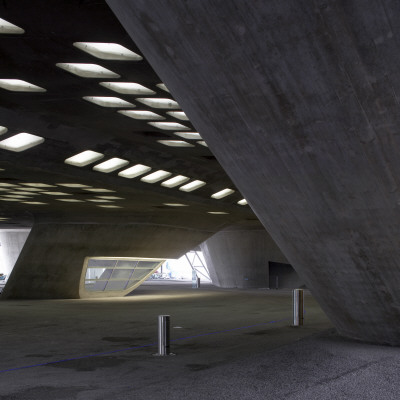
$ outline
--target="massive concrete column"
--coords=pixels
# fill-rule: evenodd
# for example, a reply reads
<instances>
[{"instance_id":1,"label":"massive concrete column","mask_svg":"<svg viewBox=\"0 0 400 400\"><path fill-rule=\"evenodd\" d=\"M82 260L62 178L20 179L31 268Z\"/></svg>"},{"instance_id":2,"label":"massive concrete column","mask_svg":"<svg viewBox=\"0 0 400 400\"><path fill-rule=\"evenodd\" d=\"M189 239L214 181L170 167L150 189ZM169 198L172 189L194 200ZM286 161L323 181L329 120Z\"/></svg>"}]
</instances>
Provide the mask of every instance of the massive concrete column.
<instances>
[{"instance_id":1,"label":"massive concrete column","mask_svg":"<svg viewBox=\"0 0 400 400\"><path fill-rule=\"evenodd\" d=\"M341 334L354 338L381 343L400 344L400 193L400 110L398 98L400 91L399 65L400 9L394 1L321 1L293 0L273 2L261 0L243 1L107 0L109 4L147 59L175 97L282 251L301 276Z\"/></svg>"}]
</instances>

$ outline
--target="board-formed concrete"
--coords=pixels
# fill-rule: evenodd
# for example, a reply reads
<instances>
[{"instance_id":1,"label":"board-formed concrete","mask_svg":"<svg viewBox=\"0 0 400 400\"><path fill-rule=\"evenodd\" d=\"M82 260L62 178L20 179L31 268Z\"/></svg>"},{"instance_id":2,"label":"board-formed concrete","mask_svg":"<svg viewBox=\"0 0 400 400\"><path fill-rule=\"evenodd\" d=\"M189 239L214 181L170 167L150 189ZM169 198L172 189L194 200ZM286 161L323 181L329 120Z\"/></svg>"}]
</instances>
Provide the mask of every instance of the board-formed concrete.
<instances>
[{"instance_id":1,"label":"board-formed concrete","mask_svg":"<svg viewBox=\"0 0 400 400\"><path fill-rule=\"evenodd\" d=\"M292 0L283 2L205 1L181 1L107 0L109 4L147 59L166 84L277 244L305 282L342 335L373 342L400 344L400 243L399 239L400 211L400 159L398 155L400 118L398 95L400 91L399 64L400 10L396 1L318 1Z\"/></svg>"}]
</instances>

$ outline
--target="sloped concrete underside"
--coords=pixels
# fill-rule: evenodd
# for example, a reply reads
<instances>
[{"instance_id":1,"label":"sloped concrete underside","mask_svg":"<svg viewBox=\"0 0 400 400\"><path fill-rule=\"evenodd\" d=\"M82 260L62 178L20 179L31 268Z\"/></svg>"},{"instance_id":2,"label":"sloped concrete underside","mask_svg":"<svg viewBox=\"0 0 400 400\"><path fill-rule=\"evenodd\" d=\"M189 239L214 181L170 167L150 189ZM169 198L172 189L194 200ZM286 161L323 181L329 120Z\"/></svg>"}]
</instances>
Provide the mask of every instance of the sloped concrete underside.
<instances>
[{"instance_id":1,"label":"sloped concrete underside","mask_svg":"<svg viewBox=\"0 0 400 400\"><path fill-rule=\"evenodd\" d=\"M284 254L297 271L341 334L350 337L378 343L400 344L400 287L399 195L400 159L398 155L399 142L400 110L397 97L400 90L399 67L400 8L395 1L349 1L311 2L306 1L266 2L220 1L190 2L134 0L130 1L108 0L110 6L179 103Z\"/></svg>"}]
</instances>

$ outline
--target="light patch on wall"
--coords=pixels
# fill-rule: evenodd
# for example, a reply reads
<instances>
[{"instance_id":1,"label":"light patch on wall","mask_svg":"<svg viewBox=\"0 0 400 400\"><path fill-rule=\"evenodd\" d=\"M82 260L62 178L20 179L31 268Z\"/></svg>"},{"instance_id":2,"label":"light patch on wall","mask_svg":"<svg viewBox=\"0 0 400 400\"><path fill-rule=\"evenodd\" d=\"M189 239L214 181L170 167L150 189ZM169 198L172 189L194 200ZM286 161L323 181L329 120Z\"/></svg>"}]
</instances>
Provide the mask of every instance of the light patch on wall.
<instances>
[{"instance_id":1,"label":"light patch on wall","mask_svg":"<svg viewBox=\"0 0 400 400\"><path fill-rule=\"evenodd\" d=\"M131 179L144 174L151 170L151 167L145 165L139 164L136 165L131 167L118 173L118 177L119 176L126 178Z\"/></svg>"},{"instance_id":2,"label":"light patch on wall","mask_svg":"<svg viewBox=\"0 0 400 400\"><path fill-rule=\"evenodd\" d=\"M195 190L207 184L203 181L199 180L195 180L179 188L179 190L186 192L190 192Z\"/></svg>"},{"instance_id":3,"label":"light patch on wall","mask_svg":"<svg viewBox=\"0 0 400 400\"><path fill-rule=\"evenodd\" d=\"M191 178L185 177L187 176L178 175L161 183L161 187L162 186L169 188L172 188L180 185L189 180Z\"/></svg>"},{"instance_id":4,"label":"light patch on wall","mask_svg":"<svg viewBox=\"0 0 400 400\"><path fill-rule=\"evenodd\" d=\"M101 153L95 152L96 151L87 150L83 152L82 152L71 157L66 159L64 162L67 164L72 165L79 167L83 167L99 160L103 158L105 156Z\"/></svg>"},{"instance_id":5,"label":"light patch on wall","mask_svg":"<svg viewBox=\"0 0 400 400\"><path fill-rule=\"evenodd\" d=\"M83 51L91 55L100 59L107 60L118 60L135 61L139 61L144 58L134 52L119 44L113 43L107 43L85 42L74 42L73 45Z\"/></svg>"},{"instance_id":6,"label":"light patch on wall","mask_svg":"<svg viewBox=\"0 0 400 400\"><path fill-rule=\"evenodd\" d=\"M183 111L171 111L167 112L167 114L175 118L182 120L189 121L189 119Z\"/></svg>"},{"instance_id":7,"label":"light patch on wall","mask_svg":"<svg viewBox=\"0 0 400 400\"><path fill-rule=\"evenodd\" d=\"M155 183L168 177L172 175L172 173L163 170L159 170L152 173L141 178L141 181L148 183Z\"/></svg>"},{"instance_id":8,"label":"light patch on wall","mask_svg":"<svg viewBox=\"0 0 400 400\"><path fill-rule=\"evenodd\" d=\"M235 191L231 189L225 188L227 189L224 189L211 195L212 198L217 199L221 199L230 195L234 193Z\"/></svg>"},{"instance_id":9,"label":"light patch on wall","mask_svg":"<svg viewBox=\"0 0 400 400\"><path fill-rule=\"evenodd\" d=\"M10 91L19 92L46 92L46 89L43 88L22 80L16 79L0 79L0 88L2 88Z\"/></svg>"},{"instance_id":10,"label":"light patch on wall","mask_svg":"<svg viewBox=\"0 0 400 400\"><path fill-rule=\"evenodd\" d=\"M174 132L174 134L185 139L191 140L198 139L202 139L199 133L197 132Z\"/></svg>"},{"instance_id":11,"label":"light patch on wall","mask_svg":"<svg viewBox=\"0 0 400 400\"><path fill-rule=\"evenodd\" d=\"M39 136L24 132L13 136L0 142L0 148L3 149L16 152L21 152L38 145L44 142L44 138Z\"/></svg>"},{"instance_id":12,"label":"light patch on wall","mask_svg":"<svg viewBox=\"0 0 400 400\"><path fill-rule=\"evenodd\" d=\"M148 124L160 129L167 130L186 130L189 129L185 126L181 124L173 122L148 122Z\"/></svg>"},{"instance_id":13,"label":"light patch on wall","mask_svg":"<svg viewBox=\"0 0 400 400\"><path fill-rule=\"evenodd\" d=\"M119 78L121 76L101 66L96 64L78 63L57 63L56 66L66 71L78 76L85 78Z\"/></svg>"},{"instance_id":14,"label":"light patch on wall","mask_svg":"<svg viewBox=\"0 0 400 400\"><path fill-rule=\"evenodd\" d=\"M144 86L137 83L131 82L100 82L100 85L121 94L138 95L151 95L156 93L152 90Z\"/></svg>"},{"instance_id":15,"label":"light patch on wall","mask_svg":"<svg viewBox=\"0 0 400 400\"><path fill-rule=\"evenodd\" d=\"M148 106L153 108L164 109L178 109L180 108L179 104L175 101L171 99L163 98L136 98L136 102L137 101Z\"/></svg>"},{"instance_id":16,"label":"light patch on wall","mask_svg":"<svg viewBox=\"0 0 400 400\"><path fill-rule=\"evenodd\" d=\"M23 34L25 33L24 29L21 28L1 18L0 19L0 34Z\"/></svg>"},{"instance_id":17,"label":"light patch on wall","mask_svg":"<svg viewBox=\"0 0 400 400\"><path fill-rule=\"evenodd\" d=\"M93 167L93 170L105 173L109 173L121 168L129 164L129 161L115 157L96 165L96 166Z\"/></svg>"},{"instance_id":18,"label":"light patch on wall","mask_svg":"<svg viewBox=\"0 0 400 400\"><path fill-rule=\"evenodd\" d=\"M8 129L6 127L2 126L0 126L0 135L2 135L6 133L7 133Z\"/></svg>"},{"instance_id":19,"label":"light patch on wall","mask_svg":"<svg viewBox=\"0 0 400 400\"><path fill-rule=\"evenodd\" d=\"M208 147L208 146L205 141L198 141L197 143L200 145L205 146L203 147Z\"/></svg>"},{"instance_id":20,"label":"light patch on wall","mask_svg":"<svg viewBox=\"0 0 400 400\"><path fill-rule=\"evenodd\" d=\"M247 205L248 203L246 199L243 199L239 201L238 200L237 204L242 205Z\"/></svg>"},{"instance_id":21,"label":"light patch on wall","mask_svg":"<svg viewBox=\"0 0 400 400\"><path fill-rule=\"evenodd\" d=\"M165 84L164 83L160 83L156 85L157 87L167 92L169 92L169 91Z\"/></svg>"},{"instance_id":22,"label":"light patch on wall","mask_svg":"<svg viewBox=\"0 0 400 400\"><path fill-rule=\"evenodd\" d=\"M136 107L136 106L129 102L124 100L117 97L94 96L84 96L83 99L87 101L103 107L115 108L124 107Z\"/></svg>"},{"instance_id":23,"label":"light patch on wall","mask_svg":"<svg viewBox=\"0 0 400 400\"><path fill-rule=\"evenodd\" d=\"M151 111L139 110L121 110L117 112L128 117L139 120L163 120L166 118L164 117Z\"/></svg>"}]
</instances>

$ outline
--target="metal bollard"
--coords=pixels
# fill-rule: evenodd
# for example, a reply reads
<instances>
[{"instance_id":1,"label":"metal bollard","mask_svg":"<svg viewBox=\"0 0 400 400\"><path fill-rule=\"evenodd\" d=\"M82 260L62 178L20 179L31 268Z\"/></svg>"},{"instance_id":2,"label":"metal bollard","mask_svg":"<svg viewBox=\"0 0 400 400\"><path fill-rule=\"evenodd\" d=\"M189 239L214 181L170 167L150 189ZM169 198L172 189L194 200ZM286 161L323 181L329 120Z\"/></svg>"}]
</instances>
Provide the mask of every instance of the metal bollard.
<instances>
[{"instance_id":1,"label":"metal bollard","mask_svg":"<svg viewBox=\"0 0 400 400\"><path fill-rule=\"evenodd\" d=\"M170 315L158 315L158 351L157 356L163 356L174 355L170 351Z\"/></svg>"},{"instance_id":2,"label":"metal bollard","mask_svg":"<svg viewBox=\"0 0 400 400\"><path fill-rule=\"evenodd\" d=\"M299 326L303 325L304 315L304 302L303 289L293 289L292 295L293 317L293 326Z\"/></svg>"}]
</instances>

